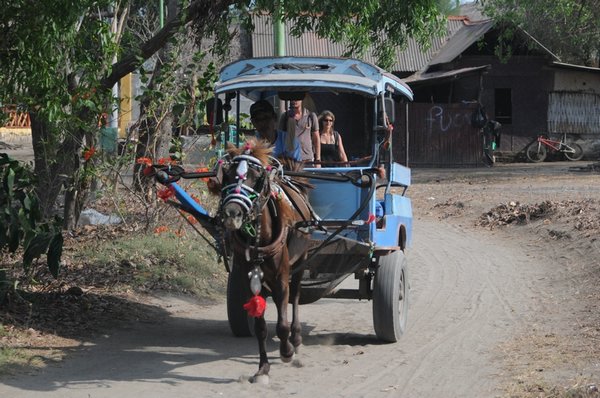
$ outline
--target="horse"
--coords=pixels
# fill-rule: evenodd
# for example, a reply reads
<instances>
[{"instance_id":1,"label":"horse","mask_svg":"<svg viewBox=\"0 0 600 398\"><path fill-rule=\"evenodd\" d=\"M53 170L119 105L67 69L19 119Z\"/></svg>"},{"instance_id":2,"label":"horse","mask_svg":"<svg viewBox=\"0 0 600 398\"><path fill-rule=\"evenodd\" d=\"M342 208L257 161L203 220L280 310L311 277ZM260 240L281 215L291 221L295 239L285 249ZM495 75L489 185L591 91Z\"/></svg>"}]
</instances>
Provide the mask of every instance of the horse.
<instances>
[{"instance_id":1,"label":"horse","mask_svg":"<svg viewBox=\"0 0 600 398\"><path fill-rule=\"evenodd\" d=\"M276 333L280 341L280 356L283 362L291 362L302 342L300 321L298 315L300 292L301 273L291 271L306 259L308 251L308 232L295 228L296 222L312 220L314 214L308 202L307 193L310 185L301 179L293 180L284 176L282 163L270 157L272 150L266 142L250 139L240 149L230 145L227 149L227 155L218 161L216 177L209 184L209 190L221 198L217 215L233 255L233 266L230 272L239 272L243 275L248 275L250 288L254 296L243 306L255 318L254 330L259 346L259 369L249 381L267 382L270 366L266 351L267 327L264 315L264 295L271 294L277 309ZM301 163L287 160L286 167L297 171L301 169ZM292 303L292 319L291 328L288 321L288 303Z\"/></svg>"}]
</instances>

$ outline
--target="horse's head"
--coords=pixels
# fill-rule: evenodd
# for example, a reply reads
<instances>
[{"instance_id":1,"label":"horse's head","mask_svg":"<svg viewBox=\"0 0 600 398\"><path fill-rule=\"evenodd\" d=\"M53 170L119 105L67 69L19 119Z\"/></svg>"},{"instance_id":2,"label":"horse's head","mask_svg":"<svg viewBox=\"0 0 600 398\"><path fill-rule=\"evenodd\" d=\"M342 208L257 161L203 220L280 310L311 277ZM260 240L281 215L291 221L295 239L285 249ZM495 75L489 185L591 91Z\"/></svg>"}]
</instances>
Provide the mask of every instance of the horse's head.
<instances>
[{"instance_id":1,"label":"horse's head","mask_svg":"<svg viewBox=\"0 0 600 398\"><path fill-rule=\"evenodd\" d=\"M269 163L269 156L272 151L266 143L250 139L240 149L233 146L228 147L228 154L219 161L218 169L221 200L219 209L222 225L229 231L239 230L243 225L256 219L269 198L270 192L271 167Z\"/></svg>"}]
</instances>

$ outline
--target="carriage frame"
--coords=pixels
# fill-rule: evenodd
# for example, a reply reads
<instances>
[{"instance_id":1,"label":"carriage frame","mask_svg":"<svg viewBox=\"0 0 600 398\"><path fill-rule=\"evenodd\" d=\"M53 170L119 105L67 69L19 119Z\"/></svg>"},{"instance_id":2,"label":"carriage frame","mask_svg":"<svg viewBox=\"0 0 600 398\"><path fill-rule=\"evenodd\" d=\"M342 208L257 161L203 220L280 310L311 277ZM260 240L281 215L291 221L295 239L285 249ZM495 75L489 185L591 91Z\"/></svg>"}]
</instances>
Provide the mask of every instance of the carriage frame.
<instances>
[{"instance_id":1,"label":"carriage frame","mask_svg":"<svg viewBox=\"0 0 600 398\"><path fill-rule=\"evenodd\" d=\"M307 178L314 187L309 193L309 201L318 217L314 221L298 223L295 228L310 233L308 257L294 272L302 272L301 304L308 304L323 298L365 299L373 301L373 322L376 335L381 341L396 342L406 329L409 291L406 252L412 241L412 206L406 192L411 183L411 170L393 160L393 137L400 132L388 133L398 107L412 99L412 90L398 78L373 65L351 58L294 57L266 57L236 61L222 68L214 90L215 98L208 110L210 120L224 131L231 131L228 122L234 97L237 105L234 114L236 131L240 131L242 117L239 104L242 96L252 100L273 99L283 101L296 95L308 94L314 99L331 106L333 99L347 100L350 108L364 110L353 114L359 118L343 136L345 142L358 142L360 147L348 153L357 159L342 167L305 167L302 172L288 174ZM230 255L226 243L221 247L229 274L227 292L228 321L235 336L251 336L253 320L241 306L248 298L248 277L236 271L235 257ZM172 185L183 209L191 213L210 231L214 231L215 220L174 182L162 181ZM353 275L358 282L358 288L341 288L342 282Z\"/></svg>"}]
</instances>

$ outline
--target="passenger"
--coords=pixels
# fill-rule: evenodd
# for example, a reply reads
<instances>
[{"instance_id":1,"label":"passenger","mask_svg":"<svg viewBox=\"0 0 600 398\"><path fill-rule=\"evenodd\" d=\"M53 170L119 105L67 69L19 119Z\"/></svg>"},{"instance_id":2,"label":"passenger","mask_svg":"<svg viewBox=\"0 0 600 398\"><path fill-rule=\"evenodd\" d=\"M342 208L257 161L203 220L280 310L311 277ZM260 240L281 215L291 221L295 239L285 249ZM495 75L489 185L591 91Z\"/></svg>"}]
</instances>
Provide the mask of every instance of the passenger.
<instances>
[{"instance_id":1,"label":"passenger","mask_svg":"<svg viewBox=\"0 0 600 398\"><path fill-rule=\"evenodd\" d=\"M336 131L334 129L335 116L331 111L327 110L321 113L319 117L321 158L322 165L327 166L337 166L341 165L341 162L348 162L341 135Z\"/></svg>"},{"instance_id":2,"label":"passenger","mask_svg":"<svg viewBox=\"0 0 600 398\"><path fill-rule=\"evenodd\" d=\"M296 139L300 142L301 156L303 161L314 162L319 162L321 159L320 152L319 129L317 117L315 113L310 111L302 106L302 100L290 100L289 106L289 110L282 115L279 124L279 129L283 131L294 131Z\"/></svg>"},{"instance_id":3,"label":"passenger","mask_svg":"<svg viewBox=\"0 0 600 398\"><path fill-rule=\"evenodd\" d=\"M302 160L299 142L292 136L289 143L287 142L288 132L276 130L276 114L272 105L267 100L260 100L251 105L250 110L251 121L256 130L256 137L267 141L274 147L273 156L281 158L289 158L298 161ZM286 146L289 145L291 149Z\"/></svg>"}]
</instances>

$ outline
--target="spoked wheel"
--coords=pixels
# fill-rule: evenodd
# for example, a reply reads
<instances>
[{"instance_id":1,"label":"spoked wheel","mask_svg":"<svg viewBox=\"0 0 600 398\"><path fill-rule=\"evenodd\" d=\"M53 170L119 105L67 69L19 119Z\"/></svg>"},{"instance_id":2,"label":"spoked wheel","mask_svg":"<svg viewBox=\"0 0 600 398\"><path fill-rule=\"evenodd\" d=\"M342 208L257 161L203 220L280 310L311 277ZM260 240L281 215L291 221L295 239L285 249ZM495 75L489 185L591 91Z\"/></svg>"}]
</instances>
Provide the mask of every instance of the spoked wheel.
<instances>
[{"instance_id":1,"label":"spoked wheel","mask_svg":"<svg viewBox=\"0 0 600 398\"><path fill-rule=\"evenodd\" d=\"M571 161L577 161L582 159L583 157L583 151L580 145L579 145L575 143L568 143L567 145L573 149L573 152L566 152L565 150L564 154L567 159Z\"/></svg>"},{"instance_id":2,"label":"spoked wheel","mask_svg":"<svg viewBox=\"0 0 600 398\"><path fill-rule=\"evenodd\" d=\"M235 263L235 256L231 265L231 269L228 275L227 292L227 312L230 328L234 336L239 337L248 337L254 335L254 318L248 315L247 311L242 307L251 296L248 277L244 270L240 266Z\"/></svg>"},{"instance_id":3,"label":"spoked wheel","mask_svg":"<svg viewBox=\"0 0 600 398\"><path fill-rule=\"evenodd\" d=\"M406 329L407 322L408 302L407 261L402 251L398 250L388 255L380 257L379 262L379 266L375 274L373 292L373 318L375 333L379 339L388 342L397 342Z\"/></svg>"},{"instance_id":4,"label":"spoked wheel","mask_svg":"<svg viewBox=\"0 0 600 398\"><path fill-rule=\"evenodd\" d=\"M532 162L541 162L545 160L547 155L547 148L541 143L536 141L532 143L527 147L526 151L526 155L528 159Z\"/></svg>"}]
</instances>

